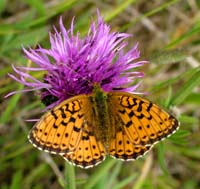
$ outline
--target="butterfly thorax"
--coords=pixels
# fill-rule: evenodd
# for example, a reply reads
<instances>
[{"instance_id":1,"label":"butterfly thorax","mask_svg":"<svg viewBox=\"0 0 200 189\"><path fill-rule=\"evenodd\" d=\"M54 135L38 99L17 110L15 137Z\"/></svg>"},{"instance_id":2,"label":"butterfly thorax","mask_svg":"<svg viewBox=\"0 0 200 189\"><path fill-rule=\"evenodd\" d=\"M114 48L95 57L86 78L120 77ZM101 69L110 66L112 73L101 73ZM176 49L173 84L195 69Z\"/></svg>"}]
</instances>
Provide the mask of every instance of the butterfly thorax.
<instances>
[{"instance_id":1,"label":"butterfly thorax","mask_svg":"<svg viewBox=\"0 0 200 189\"><path fill-rule=\"evenodd\" d=\"M109 147L109 136L108 136L110 125L109 115L108 110L107 97L107 93L103 91L100 87L96 86L95 86L93 91L93 95L90 96L90 101L91 101L93 105L93 109L92 109L94 117L95 123L96 123L95 125L94 132L98 140L102 142L106 150L107 151Z\"/></svg>"}]
</instances>

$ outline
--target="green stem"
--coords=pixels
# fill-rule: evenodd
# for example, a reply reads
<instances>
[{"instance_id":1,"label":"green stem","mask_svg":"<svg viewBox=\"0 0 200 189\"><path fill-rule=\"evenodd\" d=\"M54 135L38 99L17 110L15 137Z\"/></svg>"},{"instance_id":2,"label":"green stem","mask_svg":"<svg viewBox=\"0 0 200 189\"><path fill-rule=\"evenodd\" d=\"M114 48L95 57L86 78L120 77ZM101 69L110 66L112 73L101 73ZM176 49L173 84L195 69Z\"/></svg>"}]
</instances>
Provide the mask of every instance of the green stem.
<instances>
[{"instance_id":1,"label":"green stem","mask_svg":"<svg viewBox=\"0 0 200 189\"><path fill-rule=\"evenodd\" d=\"M65 170L65 175L66 183L67 183L64 188L67 189L76 189L75 173L75 169L73 165L72 165L67 162L66 161Z\"/></svg>"}]
</instances>

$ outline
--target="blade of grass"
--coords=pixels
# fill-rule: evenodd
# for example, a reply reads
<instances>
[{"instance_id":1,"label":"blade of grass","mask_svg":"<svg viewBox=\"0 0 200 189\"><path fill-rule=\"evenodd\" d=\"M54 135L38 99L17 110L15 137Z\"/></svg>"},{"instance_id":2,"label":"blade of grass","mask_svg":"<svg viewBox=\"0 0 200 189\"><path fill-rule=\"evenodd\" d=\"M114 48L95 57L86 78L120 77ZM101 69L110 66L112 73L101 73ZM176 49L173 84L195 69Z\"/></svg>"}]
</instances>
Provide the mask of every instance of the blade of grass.
<instances>
[{"instance_id":1,"label":"blade of grass","mask_svg":"<svg viewBox=\"0 0 200 189\"><path fill-rule=\"evenodd\" d=\"M172 97L172 88L170 87L169 86L168 93L166 100L164 102L164 106L165 108L169 108L170 106L170 101Z\"/></svg>"},{"instance_id":2,"label":"blade of grass","mask_svg":"<svg viewBox=\"0 0 200 189\"><path fill-rule=\"evenodd\" d=\"M130 176L124 179L116 185L113 187L111 188L114 189L122 189L136 178L136 177L135 173L134 175L130 175Z\"/></svg>"},{"instance_id":3,"label":"blade of grass","mask_svg":"<svg viewBox=\"0 0 200 189\"><path fill-rule=\"evenodd\" d=\"M118 4L120 5L116 7L112 10L114 11L109 11L109 13L105 15L105 20L107 21L111 20L122 12L133 3L137 2L135 1L137 0L126 0L128 1L123 1L125 2Z\"/></svg>"},{"instance_id":4,"label":"blade of grass","mask_svg":"<svg viewBox=\"0 0 200 189\"><path fill-rule=\"evenodd\" d=\"M66 11L72 7L76 2L80 4L82 1L83 0L76 1L78 0L71 0L65 1L65 0L58 3L58 4L53 7L51 7L46 10L49 14L45 15L46 16L41 16L41 17L27 24L26 27L34 27L38 25L44 24L47 20L65 11Z\"/></svg>"},{"instance_id":5,"label":"blade of grass","mask_svg":"<svg viewBox=\"0 0 200 189\"><path fill-rule=\"evenodd\" d=\"M123 162L118 162L114 168L111 175L110 176L105 188L112 188L112 186L114 183L117 177L120 172Z\"/></svg>"},{"instance_id":6,"label":"blade of grass","mask_svg":"<svg viewBox=\"0 0 200 189\"><path fill-rule=\"evenodd\" d=\"M189 94L185 101L186 102L191 104L200 105L200 94L198 93L194 93L196 92Z\"/></svg>"},{"instance_id":7,"label":"blade of grass","mask_svg":"<svg viewBox=\"0 0 200 189\"><path fill-rule=\"evenodd\" d=\"M188 78L192 76L196 73L197 69L198 68L193 68L195 69L191 69L173 78L171 78L169 79L154 85L152 87L150 90L150 91L155 92L158 90L160 90L162 88L166 87L175 83L180 80L183 80L184 78Z\"/></svg>"},{"instance_id":8,"label":"blade of grass","mask_svg":"<svg viewBox=\"0 0 200 189\"><path fill-rule=\"evenodd\" d=\"M166 164L165 159L164 153L165 149L164 151L164 146L162 142L161 142L157 145L158 147L158 161L161 168L163 172L167 175L169 174Z\"/></svg>"},{"instance_id":9,"label":"blade of grass","mask_svg":"<svg viewBox=\"0 0 200 189\"><path fill-rule=\"evenodd\" d=\"M45 163L41 164L37 165L39 166L34 166L34 169L30 169L32 170L28 172L30 173L26 175L23 179L23 183L21 187L20 187L21 189L23 185L23 188L32 188L32 183L38 181L36 180L40 180L41 176L43 178L44 175L48 174L49 170L49 168L47 164ZM38 183L39 185L39 182Z\"/></svg>"},{"instance_id":10,"label":"blade of grass","mask_svg":"<svg viewBox=\"0 0 200 189\"><path fill-rule=\"evenodd\" d=\"M28 4L34 9L41 15L45 15L46 13L45 9L44 4L41 0L26 0L24 1Z\"/></svg>"},{"instance_id":11,"label":"blade of grass","mask_svg":"<svg viewBox=\"0 0 200 189\"><path fill-rule=\"evenodd\" d=\"M153 154L150 152L147 157L143 166L142 169L141 173L139 177L135 182L135 183L132 188L133 189L141 189L144 184L145 181L147 176L151 169L153 162Z\"/></svg>"},{"instance_id":12,"label":"blade of grass","mask_svg":"<svg viewBox=\"0 0 200 189\"><path fill-rule=\"evenodd\" d=\"M6 2L8 1L4 0L1 0L0 3L0 14L3 12L6 7Z\"/></svg>"},{"instance_id":13,"label":"blade of grass","mask_svg":"<svg viewBox=\"0 0 200 189\"><path fill-rule=\"evenodd\" d=\"M198 120L199 122L198 118L191 115L192 116L186 115L181 115L179 118L180 122L182 122L188 124L198 124Z\"/></svg>"},{"instance_id":14,"label":"blade of grass","mask_svg":"<svg viewBox=\"0 0 200 189\"><path fill-rule=\"evenodd\" d=\"M22 154L24 154L33 148L32 147L31 145L25 145L20 148L8 154L2 158L1 159L0 161L3 162L10 159L14 158Z\"/></svg>"},{"instance_id":15,"label":"blade of grass","mask_svg":"<svg viewBox=\"0 0 200 189\"><path fill-rule=\"evenodd\" d=\"M178 44L187 39L191 37L193 37L196 35L194 34L199 34L200 32L200 24L199 19L196 24L192 27L191 26L191 30L190 28L188 32L187 30L187 32L176 39L174 40L165 47L165 49L173 48L174 47Z\"/></svg>"},{"instance_id":16,"label":"blade of grass","mask_svg":"<svg viewBox=\"0 0 200 189\"><path fill-rule=\"evenodd\" d=\"M107 182L110 175L108 171L107 173L104 174L98 181L93 188L98 189L107 188L105 187Z\"/></svg>"},{"instance_id":17,"label":"blade of grass","mask_svg":"<svg viewBox=\"0 0 200 189\"><path fill-rule=\"evenodd\" d=\"M184 145L188 144L188 141L187 136L191 135L191 133L187 130L178 130L177 132L170 137L170 140L174 143L180 145Z\"/></svg>"},{"instance_id":18,"label":"blade of grass","mask_svg":"<svg viewBox=\"0 0 200 189\"><path fill-rule=\"evenodd\" d=\"M75 170L74 166L70 164L67 162L65 164L65 173L66 183L67 183L64 188L67 189L76 189L76 185L75 174Z\"/></svg>"},{"instance_id":19,"label":"blade of grass","mask_svg":"<svg viewBox=\"0 0 200 189\"><path fill-rule=\"evenodd\" d=\"M94 173L94 174L90 176L90 177L83 187L83 189L90 189L102 178L100 177L104 177L104 174L108 172L107 171L116 163L116 160L114 159L107 159Z\"/></svg>"},{"instance_id":20,"label":"blade of grass","mask_svg":"<svg viewBox=\"0 0 200 189\"><path fill-rule=\"evenodd\" d=\"M140 16L132 20L130 20L128 24L124 24L124 25L125 26L121 27L121 31L127 30L130 26L134 25L138 22L144 18L152 16L158 13L171 6L181 0L172 0L170 1L169 1L165 3L164 3L156 8L144 14L143 14Z\"/></svg>"},{"instance_id":21,"label":"blade of grass","mask_svg":"<svg viewBox=\"0 0 200 189\"><path fill-rule=\"evenodd\" d=\"M22 171L20 170L16 172L15 172L12 178L12 180L11 184L10 189L17 189L21 188L22 184Z\"/></svg>"},{"instance_id":22,"label":"blade of grass","mask_svg":"<svg viewBox=\"0 0 200 189\"><path fill-rule=\"evenodd\" d=\"M39 41L45 37L48 33L47 30L47 26L40 28L24 33L21 35L16 36L14 39L12 38L1 46L0 53L3 54L13 49L21 49L22 43L24 46L28 45L33 45L38 41Z\"/></svg>"},{"instance_id":23,"label":"blade of grass","mask_svg":"<svg viewBox=\"0 0 200 189\"><path fill-rule=\"evenodd\" d=\"M186 98L187 97L189 96L194 88L195 87L200 84L200 68L198 68L200 67L196 68L196 73L190 77L182 87L174 96L171 100L171 103L169 104L176 105L177 105L183 102Z\"/></svg>"},{"instance_id":24,"label":"blade of grass","mask_svg":"<svg viewBox=\"0 0 200 189\"><path fill-rule=\"evenodd\" d=\"M20 98L21 94L16 94L12 96L7 104L7 106L5 110L2 114L0 118L0 123L4 123L4 124L8 122L11 118L12 119L13 114L12 113L16 107L16 105L18 102ZM21 90L23 89L23 85L19 84L19 86L17 90Z\"/></svg>"}]
</instances>

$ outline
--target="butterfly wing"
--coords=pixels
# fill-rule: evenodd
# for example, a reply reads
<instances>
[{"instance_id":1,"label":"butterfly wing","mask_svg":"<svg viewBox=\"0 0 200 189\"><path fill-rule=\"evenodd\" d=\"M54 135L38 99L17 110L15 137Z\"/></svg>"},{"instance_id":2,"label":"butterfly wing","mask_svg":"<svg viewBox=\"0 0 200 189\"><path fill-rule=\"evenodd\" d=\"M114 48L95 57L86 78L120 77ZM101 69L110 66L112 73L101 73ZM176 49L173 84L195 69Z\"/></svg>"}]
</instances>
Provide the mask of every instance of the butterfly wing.
<instances>
[{"instance_id":1,"label":"butterfly wing","mask_svg":"<svg viewBox=\"0 0 200 189\"><path fill-rule=\"evenodd\" d=\"M114 92L108 94L108 104L110 115L112 122L112 127L115 127L115 134L110 137L110 145L109 152L111 156L124 160L128 160L135 159L145 154L154 144L163 139L169 136L177 130L179 124L177 120L171 115L156 105L149 101L136 95L124 92Z\"/></svg>"},{"instance_id":2,"label":"butterfly wing","mask_svg":"<svg viewBox=\"0 0 200 189\"><path fill-rule=\"evenodd\" d=\"M98 139L94 136L94 132L91 132L91 127L86 123L82 134L81 139L75 151L71 152L72 153L67 153L63 155L64 159L65 159L74 165L78 166L82 168L89 168L94 166L98 164L105 159L105 155L106 153L103 145L101 141L97 140Z\"/></svg>"},{"instance_id":3,"label":"butterfly wing","mask_svg":"<svg viewBox=\"0 0 200 189\"><path fill-rule=\"evenodd\" d=\"M89 99L88 95L80 95L64 101L53 109L45 114L35 125L28 135L29 139L32 144L39 149L48 152L61 155L64 155L64 158L76 165L86 168L96 164L101 161L105 158L105 150L101 142L95 138L93 130L95 129L94 120L91 121L91 111L92 105Z\"/></svg>"},{"instance_id":4,"label":"butterfly wing","mask_svg":"<svg viewBox=\"0 0 200 189\"><path fill-rule=\"evenodd\" d=\"M64 153L72 151L76 148L75 147L80 139L82 131L81 130L83 125L84 119L82 109L83 104L87 98L87 97L83 95L78 98L72 98L63 102L50 111L43 115L41 119L36 123L30 132L28 137L31 143L36 147L42 150L52 153Z\"/></svg>"}]
</instances>

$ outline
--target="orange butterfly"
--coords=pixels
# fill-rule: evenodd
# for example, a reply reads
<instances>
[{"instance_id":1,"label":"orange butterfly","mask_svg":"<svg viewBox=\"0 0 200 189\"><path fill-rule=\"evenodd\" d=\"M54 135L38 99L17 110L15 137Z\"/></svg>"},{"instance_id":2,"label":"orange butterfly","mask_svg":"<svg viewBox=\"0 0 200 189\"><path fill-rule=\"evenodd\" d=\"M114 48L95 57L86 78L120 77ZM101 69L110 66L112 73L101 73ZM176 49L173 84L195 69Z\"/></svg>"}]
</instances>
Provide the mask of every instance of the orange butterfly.
<instances>
[{"instance_id":1,"label":"orange butterfly","mask_svg":"<svg viewBox=\"0 0 200 189\"><path fill-rule=\"evenodd\" d=\"M156 105L145 99L127 92L104 92L99 86L95 86L92 94L86 95L79 95L66 100L61 103L50 111L43 115L41 119L35 125L32 129L29 135L29 139L32 144L39 149L48 152L61 155L74 165L84 168L88 168L98 164L105 159L106 155L109 155L118 159L127 161L136 159L142 156L151 149L152 146L159 141L169 136L176 131L179 125L178 121L171 115Z\"/></svg>"}]
</instances>

